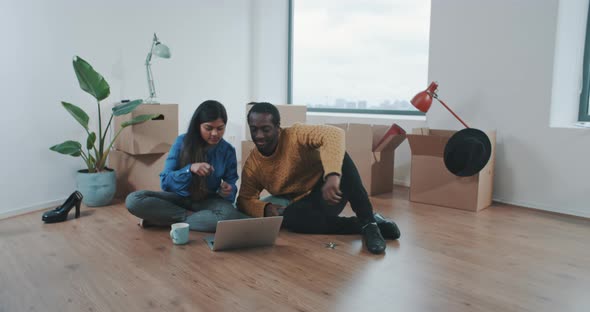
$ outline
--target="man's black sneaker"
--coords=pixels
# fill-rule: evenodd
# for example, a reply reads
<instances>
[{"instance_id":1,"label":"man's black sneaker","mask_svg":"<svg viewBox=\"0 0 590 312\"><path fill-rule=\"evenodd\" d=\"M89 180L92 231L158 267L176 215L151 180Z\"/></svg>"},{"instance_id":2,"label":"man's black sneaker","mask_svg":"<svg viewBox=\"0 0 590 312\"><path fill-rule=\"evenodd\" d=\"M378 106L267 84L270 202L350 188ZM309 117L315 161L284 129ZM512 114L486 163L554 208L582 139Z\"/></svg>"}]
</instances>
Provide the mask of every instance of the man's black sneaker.
<instances>
[{"instance_id":1,"label":"man's black sneaker","mask_svg":"<svg viewBox=\"0 0 590 312\"><path fill-rule=\"evenodd\" d=\"M376 223L367 223L362 229L362 234L364 243L369 251L374 254L380 254L384 252L386 248L385 240L381 234L380 230Z\"/></svg>"},{"instance_id":2,"label":"man's black sneaker","mask_svg":"<svg viewBox=\"0 0 590 312\"><path fill-rule=\"evenodd\" d=\"M375 212L374 217L383 237L387 239L393 240L397 240L400 236L401 234L399 229L397 225L392 221L384 218L384 217L377 213L376 214Z\"/></svg>"}]
</instances>

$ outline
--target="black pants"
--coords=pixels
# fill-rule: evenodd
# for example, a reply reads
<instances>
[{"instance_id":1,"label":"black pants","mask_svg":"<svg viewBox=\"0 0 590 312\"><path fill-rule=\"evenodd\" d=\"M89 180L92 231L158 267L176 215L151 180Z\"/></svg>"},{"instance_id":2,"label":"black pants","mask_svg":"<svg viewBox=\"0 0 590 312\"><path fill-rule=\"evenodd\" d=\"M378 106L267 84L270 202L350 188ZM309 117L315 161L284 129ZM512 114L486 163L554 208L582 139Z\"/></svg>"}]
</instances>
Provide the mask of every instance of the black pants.
<instances>
[{"instance_id":1,"label":"black pants","mask_svg":"<svg viewBox=\"0 0 590 312\"><path fill-rule=\"evenodd\" d=\"M295 232L315 234L353 234L360 233L362 224L375 221L373 214L373 209L356 167L349 155L345 152L342 168L342 172L340 184L340 188L343 194L341 203L332 205L325 201L322 196L322 187L324 184L323 178L316 184L309 195L287 206L284 212L284 226L289 229ZM348 202L350 202L351 206L357 217L348 218L337 216L341 213Z\"/></svg>"}]
</instances>

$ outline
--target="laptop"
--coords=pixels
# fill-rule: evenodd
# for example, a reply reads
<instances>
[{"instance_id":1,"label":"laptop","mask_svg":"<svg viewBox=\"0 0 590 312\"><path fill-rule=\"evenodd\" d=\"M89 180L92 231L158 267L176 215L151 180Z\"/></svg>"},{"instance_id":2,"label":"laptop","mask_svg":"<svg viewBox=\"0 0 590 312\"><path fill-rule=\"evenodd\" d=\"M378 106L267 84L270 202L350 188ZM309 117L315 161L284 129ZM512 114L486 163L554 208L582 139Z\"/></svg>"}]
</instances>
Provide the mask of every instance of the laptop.
<instances>
[{"instance_id":1,"label":"laptop","mask_svg":"<svg viewBox=\"0 0 590 312\"><path fill-rule=\"evenodd\" d=\"M246 248L266 246L273 246L279 232L283 218L282 216L274 217L252 218L228 220L218 221L215 235L203 237L212 251L217 251L242 248Z\"/></svg>"}]
</instances>

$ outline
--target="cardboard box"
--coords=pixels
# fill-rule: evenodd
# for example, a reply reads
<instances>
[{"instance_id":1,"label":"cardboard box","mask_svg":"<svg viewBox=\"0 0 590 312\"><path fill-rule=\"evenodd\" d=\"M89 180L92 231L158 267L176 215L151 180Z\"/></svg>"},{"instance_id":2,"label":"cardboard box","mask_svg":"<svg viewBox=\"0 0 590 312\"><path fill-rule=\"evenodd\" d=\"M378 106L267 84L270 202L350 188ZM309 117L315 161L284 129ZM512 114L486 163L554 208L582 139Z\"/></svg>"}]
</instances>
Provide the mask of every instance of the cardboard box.
<instances>
[{"instance_id":1,"label":"cardboard box","mask_svg":"<svg viewBox=\"0 0 590 312\"><path fill-rule=\"evenodd\" d=\"M306 123L307 106L303 105L285 104L275 104L278 110L281 118L281 127L286 128L291 126L296 123ZM247 115L252 106L253 105L248 104L246 108L246 113L245 136L246 140L252 141L249 128L247 121Z\"/></svg>"},{"instance_id":2,"label":"cardboard box","mask_svg":"<svg viewBox=\"0 0 590 312\"><path fill-rule=\"evenodd\" d=\"M246 141L242 141L241 146L241 166L243 169L243 166L246 160L250 154L253 149L256 148L254 143L252 141L248 141L244 140Z\"/></svg>"},{"instance_id":3,"label":"cardboard box","mask_svg":"<svg viewBox=\"0 0 590 312\"><path fill-rule=\"evenodd\" d=\"M412 154L411 163L410 200L409 201L473 211L478 211L486 208L491 205L492 199L493 176L495 159L495 148L496 134L494 130L486 132L492 144L492 154L486 166L476 175L469 177L459 177L449 172L444 163L444 149L449 139L456 131L430 129L426 128L413 129L413 134L407 136Z\"/></svg>"},{"instance_id":4,"label":"cardboard box","mask_svg":"<svg viewBox=\"0 0 590 312\"><path fill-rule=\"evenodd\" d=\"M134 155L168 153L178 134L178 104L141 104L132 112L126 115L114 117L114 134L120 129L120 124L139 115L148 114L160 114L163 116L155 120L151 120L141 124L130 126L123 130L114 145L115 149L121 151Z\"/></svg>"},{"instance_id":5,"label":"cardboard box","mask_svg":"<svg viewBox=\"0 0 590 312\"><path fill-rule=\"evenodd\" d=\"M380 125L358 124L348 123L350 124L331 124L334 126L344 129L346 133L346 150L354 162L359 172L364 186L370 196L379 194L392 192L393 188L394 172L394 150L401 144L405 138L405 134L395 135L386 143L381 145L378 152L376 148L378 144L391 127Z\"/></svg>"},{"instance_id":6,"label":"cardboard box","mask_svg":"<svg viewBox=\"0 0 590 312\"><path fill-rule=\"evenodd\" d=\"M166 158L169 153L161 154L131 155L122 151L112 150L109 154L109 167L115 170L117 178L117 186L116 197L124 198L130 193L139 190L144 190L161 191L159 174L163 169Z\"/></svg>"}]
</instances>

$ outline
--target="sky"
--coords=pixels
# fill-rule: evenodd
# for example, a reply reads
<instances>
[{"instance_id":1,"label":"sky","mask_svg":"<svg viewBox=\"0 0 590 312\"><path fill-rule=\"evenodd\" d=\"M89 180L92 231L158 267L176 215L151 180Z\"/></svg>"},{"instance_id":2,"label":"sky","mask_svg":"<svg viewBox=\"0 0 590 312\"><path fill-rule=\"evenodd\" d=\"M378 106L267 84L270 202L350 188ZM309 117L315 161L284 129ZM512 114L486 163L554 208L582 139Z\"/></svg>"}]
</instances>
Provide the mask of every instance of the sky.
<instances>
[{"instance_id":1,"label":"sky","mask_svg":"<svg viewBox=\"0 0 590 312\"><path fill-rule=\"evenodd\" d=\"M332 101L338 98L350 100L366 100L371 104L379 103L385 100L409 100L414 94L427 88L428 52L430 13L430 0L295 0L294 5L293 44L293 87L294 103L304 104L308 101Z\"/></svg>"}]
</instances>

